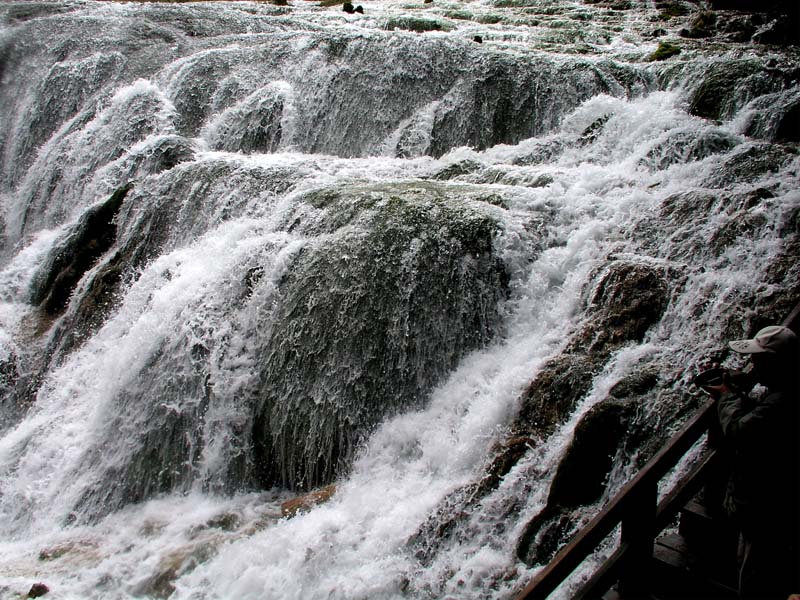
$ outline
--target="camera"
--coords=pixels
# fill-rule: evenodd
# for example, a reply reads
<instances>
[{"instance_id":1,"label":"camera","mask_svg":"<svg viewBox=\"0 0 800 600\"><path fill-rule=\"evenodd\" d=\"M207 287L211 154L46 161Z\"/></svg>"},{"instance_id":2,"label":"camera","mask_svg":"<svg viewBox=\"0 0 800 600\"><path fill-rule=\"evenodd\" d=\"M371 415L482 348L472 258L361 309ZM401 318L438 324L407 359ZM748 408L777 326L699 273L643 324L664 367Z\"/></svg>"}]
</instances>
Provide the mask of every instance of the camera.
<instances>
[{"instance_id":1,"label":"camera","mask_svg":"<svg viewBox=\"0 0 800 600\"><path fill-rule=\"evenodd\" d=\"M715 367L701 372L694 378L693 383L700 388L714 387L723 385L724 381L724 377L728 370L719 367Z\"/></svg>"},{"instance_id":2,"label":"camera","mask_svg":"<svg viewBox=\"0 0 800 600\"><path fill-rule=\"evenodd\" d=\"M701 372L693 379L693 383L697 386L706 391L710 388L726 385L730 388L746 394L755 386L756 381L752 373L736 370L730 370L719 367L714 367Z\"/></svg>"}]
</instances>

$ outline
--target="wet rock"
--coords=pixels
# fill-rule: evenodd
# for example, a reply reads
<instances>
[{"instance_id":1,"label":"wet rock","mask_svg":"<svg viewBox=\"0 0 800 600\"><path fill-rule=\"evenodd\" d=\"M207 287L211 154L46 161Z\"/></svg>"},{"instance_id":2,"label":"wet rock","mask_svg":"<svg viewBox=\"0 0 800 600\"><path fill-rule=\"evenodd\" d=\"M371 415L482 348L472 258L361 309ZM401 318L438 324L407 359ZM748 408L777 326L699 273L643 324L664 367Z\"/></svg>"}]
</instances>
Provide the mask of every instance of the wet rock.
<instances>
[{"instance_id":1,"label":"wet rock","mask_svg":"<svg viewBox=\"0 0 800 600\"><path fill-rule=\"evenodd\" d=\"M529 565L546 564L552 559L560 547L565 543L574 527L574 522L570 515L560 510L548 507L541 512L527 524L517 544L516 553L520 560Z\"/></svg>"},{"instance_id":2,"label":"wet rock","mask_svg":"<svg viewBox=\"0 0 800 600\"><path fill-rule=\"evenodd\" d=\"M579 138L578 143L581 146L589 145L595 141L601 135L606 124L610 118L610 115L603 115L590 124L582 133Z\"/></svg>"},{"instance_id":3,"label":"wet rock","mask_svg":"<svg viewBox=\"0 0 800 600\"><path fill-rule=\"evenodd\" d=\"M552 160L563 152L566 146L565 142L561 140L553 140L545 142L537 142L532 150L524 154L513 159L512 164L524 166L543 164Z\"/></svg>"},{"instance_id":4,"label":"wet rock","mask_svg":"<svg viewBox=\"0 0 800 600\"><path fill-rule=\"evenodd\" d=\"M656 7L659 11L659 18L664 21L670 20L671 18L684 16L688 14L689 10L684 2L676 1L658 1L656 3Z\"/></svg>"},{"instance_id":5,"label":"wet rock","mask_svg":"<svg viewBox=\"0 0 800 600\"><path fill-rule=\"evenodd\" d=\"M712 66L705 75L700 84L691 95L689 112L693 115L714 120L719 120L728 116L734 105L734 94L741 81L751 76L760 70L760 66L751 62L721 62Z\"/></svg>"},{"instance_id":6,"label":"wet rock","mask_svg":"<svg viewBox=\"0 0 800 600\"><path fill-rule=\"evenodd\" d=\"M241 520L238 514L232 513L222 513L208 520L204 525L209 528L219 529L225 531L235 531L241 524Z\"/></svg>"},{"instance_id":7,"label":"wet rock","mask_svg":"<svg viewBox=\"0 0 800 600\"><path fill-rule=\"evenodd\" d=\"M667 42L659 42L658 48L650 56L648 60L653 61L662 61L677 55L681 53L681 48L674 44Z\"/></svg>"},{"instance_id":8,"label":"wet rock","mask_svg":"<svg viewBox=\"0 0 800 600\"><path fill-rule=\"evenodd\" d=\"M440 180L449 180L460 176L474 173L480 170L484 166L475 160L465 159L452 164L442 169L433 175L431 179Z\"/></svg>"},{"instance_id":9,"label":"wet rock","mask_svg":"<svg viewBox=\"0 0 800 600\"><path fill-rule=\"evenodd\" d=\"M607 477L612 467L614 457L621 444L634 408L632 405L616 399L609 399L599 403L583 416L576 427L572 441L566 453L561 460L551 486L547 503L549 507L572 508L591 504L599 500L605 490Z\"/></svg>"},{"instance_id":10,"label":"wet rock","mask_svg":"<svg viewBox=\"0 0 800 600\"><path fill-rule=\"evenodd\" d=\"M344 2L342 10L347 13L349 14L353 14L355 12L355 8L351 2Z\"/></svg>"},{"instance_id":11,"label":"wet rock","mask_svg":"<svg viewBox=\"0 0 800 600\"><path fill-rule=\"evenodd\" d=\"M549 492L545 508L527 523L517 545L517 556L529 565L547 563L568 539L579 518L580 508L598 502L606 492L608 478L614 465L614 458L619 452L623 452L632 439L638 444L640 436L636 430L635 421L639 405L653 394L658 385L658 374L655 369L644 366L613 386L606 397L587 412L577 424L569 447L560 461Z\"/></svg>"},{"instance_id":12,"label":"wet rock","mask_svg":"<svg viewBox=\"0 0 800 600\"><path fill-rule=\"evenodd\" d=\"M698 161L713 155L728 152L741 143L741 139L722 129L705 129L699 132L695 131L680 131L670 135L664 140L654 145L641 162L652 171L659 171L667 168L671 165Z\"/></svg>"},{"instance_id":13,"label":"wet rock","mask_svg":"<svg viewBox=\"0 0 800 600\"><path fill-rule=\"evenodd\" d=\"M83 341L92 336L105 322L116 304L117 296L124 277L131 266L128 255L118 251L106 260L91 277L80 294L73 302L74 310L58 323L51 336L49 347L49 352L54 355L66 353L81 345Z\"/></svg>"},{"instance_id":14,"label":"wet rock","mask_svg":"<svg viewBox=\"0 0 800 600\"><path fill-rule=\"evenodd\" d=\"M65 309L71 295L80 279L112 245L116 239L115 217L132 186L129 184L119 189L107 200L101 204L88 210L81 218L79 222L59 244L46 263L33 278L30 294L30 302L41 307L47 315L58 315Z\"/></svg>"},{"instance_id":15,"label":"wet rock","mask_svg":"<svg viewBox=\"0 0 800 600\"><path fill-rule=\"evenodd\" d=\"M567 353L550 360L543 368L524 393L521 399L521 409L515 423L516 430L543 437L549 435L573 410L577 403L589 390L598 365L596 361L583 354L577 353Z\"/></svg>"},{"instance_id":16,"label":"wet rock","mask_svg":"<svg viewBox=\"0 0 800 600\"><path fill-rule=\"evenodd\" d=\"M704 11L694 15L689 29L683 29L678 33L682 37L692 39L697 39L710 37L716 33L716 28L717 18L715 13L708 11Z\"/></svg>"},{"instance_id":17,"label":"wet rock","mask_svg":"<svg viewBox=\"0 0 800 600\"><path fill-rule=\"evenodd\" d=\"M536 443L534 439L526 436L517 436L507 439L494 450L494 456L478 485L475 494L480 497L485 496L491 490L496 489L503 477L508 474L517 463Z\"/></svg>"},{"instance_id":18,"label":"wet rock","mask_svg":"<svg viewBox=\"0 0 800 600\"><path fill-rule=\"evenodd\" d=\"M482 36L478 35L476 35L473 37L473 41L480 44L484 41L483 40Z\"/></svg>"},{"instance_id":19,"label":"wet rock","mask_svg":"<svg viewBox=\"0 0 800 600\"><path fill-rule=\"evenodd\" d=\"M780 118L775 137L775 141L783 143L800 143L800 98L791 105L787 107Z\"/></svg>"},{"instance_id":20,"label":"wet rock","mask_svg":"<svg viewBox=\"0 0 800 600\"><path fill-rule=\"evenodd\" d=\"M49 587L43 583L37 583L32 585L27 595L27 598L38 598L43 596L49 593Z\"/></svg>"},{"instance_id":21,"label":"wet rock","mask_svg":"<svg viewBox=\"0 0 800 600\"><path fill-rule=\"evenodd\" d=\"M453 29L453 26L441 21L434 19L417 17L401 16L396 16L388 19L384 28L389 31L398 30L404 30L419 33L424 33L434 31L449 31Z\"/></svg>"},{"instance_id":22,"label":"wet rock","mask_svg":"<svg viewBox=\"0 0 800 600\"><path fill-rule=\"evenodd\" d=\"M205 542L199 542L175 551L161 558L153 574L133 586L133 594L137 596L162 600L169 598L176 590L174 582L182 575L192 571L199 565L207 561L215 555L217 551L215 543Z\"/></svg>"},{"instance_id":23,"label":"wet rock","mask_svg":"<svg viewBox=\"0 0 800 600\"><path fill-rule=\"evenodd\" d=\"M162 137L154 146L148 148L146 152L141 158L140 168L142 172L149 174L159 173L173 168L179 164L191 161L194 157L194 149L188 139L175 135Z\"/></svg>"},{"instance_id":24,"label":"wet rock","mask_svg":"<svg viewBox=\"0 0 800 600\"><path fill-rule=\"evenodd\" d=\"M772 21L755 33L752 37L752 41L760 44L779 45L792 45L800 42L800 27L797 26L798 20L797 16L794 18L778 18Z\"/></svg>"},{"instance_id":25,"label":"wet rock","mask_svg":"<svg viewBox=\"0 0 800 600\"><path fill-rule=\"evenodd\" d=\"M445 496L431 513L426 520L408 540L406 544L420 563L427 566L442 547L459 534L459 530L467 519L475 505L477 484L471 483L460 487Z\"/></svg>"},{"instance_id":26,"label":"wet rock","mask_svg":"<svg viewBox=\"0 0 800 600\"><path fill-rule=\"evenodd\" d=\"M752 183L770 173L774 173L780 170L785 163L793 157L793 152L782 147L771 144L752 144L732 152L729 158L721 165L712 172L706 182L707 187L729 188L738 183Z\"/></svg>"},{"instance_id":27,"label":"wet rock","mask_svg":"<svg viewBox=\"0 0 800 600\"><path fill-rule=\"evenodd\" d=\"M481 480L464 485L446 495L406 544L413 550L415 556L424 565L428 565L440 548L455 536L469 535L463 531L464 523L479 505L480 501L497 488L503 479L517 463L536 443L532 438L519 436L510 438L494 449L494 457L487 467Z\"/></svg>"},{"instance_id":28,"label":"wet rock","mask_svg":"<svg viewBox=\"0 0 800 600\"><path fill-rule=\"evenodd\" d=\"M726 36L731 42L748 42L757 31L757 27L754 22L756 20L750 15L742 15L731 18L721 19L718 23L718 31Z\"/></svg>"},{"instance_id":29,"label":"wet rock","mask_svg":"<svg viewBox=\"0 0 800 600\"><path fill-rule=\"evenodd\" d=\"M612 351L629 342L642 340L647 330L659 320L668 300L668 289L665 272L658 268L634 262L614 261L599 276L599 282L593 292L584 324L570 339L566 352L548 362L522 396L520 413L515 423L516 430L539 436L549 435L571 412L591 387L594 376Z\"/></svg>"},{"instance_id":30,"label":"wet rock","mask_svg":"<svg viewBox=\"0 0 800 600\"><path fill-rule=\"evenodd\" d=\"M498 224L491 214L500 209L480 201L467 203L449 186L427 181L411 185L389 184L330 189L307 195L305 201L326 216L309 223L305 232L331 233L326 244L301 252L279 286L272 315L276 325L265 337L253 431L256 459L263 486L279 483L295 489L307 489L330 483L350 461L363 435L389 413L415 405L467 350L479 347L491 339L500 322L499 301L506 296L508 278L503 264L494 256L492 242ZM468 196L474 200L487 197L485 189ZM361 233L353 234L353 223Z\"/></svg>"},{"instance_id":31,"label":"wet rock","mask_svg":"<svg viewBox=\"0 0 800 600\"><path fill-rule=\"evenodd\" d=\"M613 261L603 272L590 300L585 323L581 330L572 339L568 348L573 352L580 351L603 358L621 345L633 341L641 341L647 329L658 321L668 302L668 287L663 270L646 264L626 261Z\"/></svg>"},{"instance_id":32,"label":"wet rock","mask_svg":"<svg viewBox=\"0 0 800 600\"><path fill-rule=\"evenodd\" d=\"M4 410L0 411L0 415L5 413L6 405L6 401L10 396L15 388L20 375L20 359L15 348L8 348L0 347L0 405ZM2 429L2 418L0 418L0 429Z\"/></svg>"},{"instance_id":33,"label":"wet rock","mask_svg":"<svg viewBox=\"0 0 800 600\"><path fill-rule=\"evenodd\" d=\"M72 552L76 549L76 544L73 542L66 542L68 543L61 544L43 549L39 553L38 560L44 562L56 560Z\"/></svg>"},{"instance_id":34,"label":"wet rock","mask_svg":"<svg viewBox=\"0 0 800 600\"><path fill-rule=\"evenodd\" d=\"M660 209L660 218L671 226L684 225L691 222L696 219L698 214L707 214L715 203L719 200L718 196L709 192L692 190L671 195L662 202Z\"/></svg>"},{"instance_id":35,"label":"wet rock","mask_svg":"<svg viewBox=\"0 0 800 600\"><path fill-rule=\"evenodd\" d=\"M609 395L612 399L623 400L638 396L642 396L648 393L655 388L658 382L658 372L652 368L646 368L635 371L618 382L609 390Z\"/></svg>"},{"instance_id":36,"label":"wet rock","mask_svg":"<svg viewBox=\"0 0 800 600\"><path fill-rule=\"evenodd\" d=\"M327 502L332 498L336 491L336 485L332 484L309 493L281 503L281 513L283 517L290 518L307 511L320 504Z\"/></svg>"},{"instance_id":37,"label":"wet rock","mask_svg":"<svg viewBox=\"0 0 800 600\"><path fill-rule=\"evenodd\" d=\"M529 449L552 433L573 411L579 402L590 390L595 376L612 352L629 341L641 341L647 330L658 321L666 306L668 295L667 275L663 269L648 264L612 259L608 265L594 274L587 319L570 339L565 352L547 362L522 396L520 412L512 427L517 434L494 451L494 459L487 467L481 480L459 489L448 497L417 535L415 541L420 556L428 557L441 542L437 540L455 535L472 511L474 504L491 492ZM517 555L529 565L545 563L569 537L578 521L577 510L599 500L606 490L606 484L615 457L630 436L629 432L639 401L658 385L658 377L655 369L641 368L611 388L608 396L585 414L576 427L570 447L560 462L553 480L545 509L527 524L517 546Z\"/></svg>"}]
</instances>

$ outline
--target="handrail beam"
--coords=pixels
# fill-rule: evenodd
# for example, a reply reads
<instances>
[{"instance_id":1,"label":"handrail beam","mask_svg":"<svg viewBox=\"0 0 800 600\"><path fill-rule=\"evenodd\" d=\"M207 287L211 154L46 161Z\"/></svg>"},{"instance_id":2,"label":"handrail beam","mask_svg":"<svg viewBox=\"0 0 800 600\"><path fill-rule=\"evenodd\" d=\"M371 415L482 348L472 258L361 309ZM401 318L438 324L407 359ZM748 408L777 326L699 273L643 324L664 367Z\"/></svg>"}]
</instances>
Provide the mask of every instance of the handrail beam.
<instances>
[{"instance_id":1,"label":"handrail beam","mask_svg":"<svg viewBox=\"0 0 800 600\"><path fill-rule=\"evenodd\" d=\"M545 568L541 570L522 592L517 596L517 600L532 600L546 597L591 554L599 542L612 532L624 517L632 498L638 490L657 483L691 447L707 429L715 405L713 400L709 400L699 412L672 438L672 442L660 450L631 481L624 486L601 512L596 515L554 558Z\"/></svg>"}]
</instances>

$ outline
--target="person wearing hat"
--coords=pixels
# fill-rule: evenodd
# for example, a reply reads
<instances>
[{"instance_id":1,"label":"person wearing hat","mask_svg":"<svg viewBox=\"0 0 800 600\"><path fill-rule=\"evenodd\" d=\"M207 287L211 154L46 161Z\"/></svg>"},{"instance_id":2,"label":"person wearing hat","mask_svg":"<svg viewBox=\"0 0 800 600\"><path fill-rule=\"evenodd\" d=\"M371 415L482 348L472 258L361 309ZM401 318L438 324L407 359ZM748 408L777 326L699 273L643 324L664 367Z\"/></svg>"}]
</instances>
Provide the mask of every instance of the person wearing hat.
<instances>
[{"instance_id":1,"label":"person wearing hat","mask_svg":"<svg viewBox=\"0 0 800 600\"><path fill-rule=\"evenodd\" d=\"M782 326L769 326L759 331L752 339L738 340L728 343L732 351L749 356L752 367L750 378L764 388L761 394L749 394L731 374L724 375L722 384L709 390L718 400L718 416L723 435L723 442L731 457L731 472L724 506L741 531L739 592L741 597L786 599L790 594L800 592L800 553L799 487L800 483L800 402L798 396L800 365L797 334Z\"/></svg>"}]
</instances>

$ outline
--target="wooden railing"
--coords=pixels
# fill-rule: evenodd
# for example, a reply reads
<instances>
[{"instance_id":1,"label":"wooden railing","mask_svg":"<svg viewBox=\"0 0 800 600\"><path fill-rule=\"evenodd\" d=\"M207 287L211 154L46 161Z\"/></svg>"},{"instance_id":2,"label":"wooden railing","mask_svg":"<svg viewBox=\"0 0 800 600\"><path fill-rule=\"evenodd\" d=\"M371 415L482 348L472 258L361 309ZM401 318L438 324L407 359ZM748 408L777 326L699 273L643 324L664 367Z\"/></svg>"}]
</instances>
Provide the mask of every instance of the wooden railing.
<instances>
[{"instance_id":1,"label":"wooden railing","mask_svg":"<svg viewBox=\"0 0 800 600\"><path fill-rule=\"evenodd\" d=\"M579 566L618 525L622 524L620 545L574 597L579 598L600 596L618 580L621 588L633 595L643 584L643 579L647 570L645 562L652 556L652 546L655 536L667 525L685 503L701 489L704 475L717 458L715 450L708 451L697 464L660 503L656 502L658 483L716 421L715 402L710 399L704 406L637 475L634 479L624 486L605 508L580 531L529 584L516 599L523 600L545 599Z\"/></svg>"},{"instance_id":2,"label":"wooden railing","mask_svg":"<svg viewBox=\"0 0 800 600\"><path fill-rule=\"evenodd\" d=\"M659 503L657 495L659 482L707 432L712 443L717 428L716 402L710 399L699 411L643 468L634 479L624 486L603 510L592 519L534 578L515 600L544 600L621 524L620 543L615 551L580 589L572 595L572 599L599 598L617 582L620 593L634 597L642 595L645 591L655 538L674 518L683 506L702 489L703 485L722 459L720 454L711 442L694 466ZM800 304L798 304L782 324L796 332L800 331Z\"/></svg>"}]
</instances>

